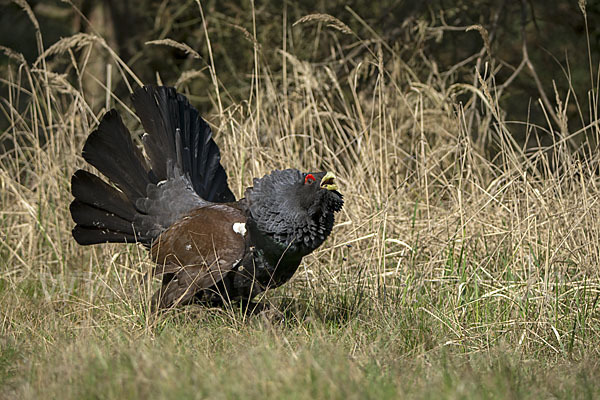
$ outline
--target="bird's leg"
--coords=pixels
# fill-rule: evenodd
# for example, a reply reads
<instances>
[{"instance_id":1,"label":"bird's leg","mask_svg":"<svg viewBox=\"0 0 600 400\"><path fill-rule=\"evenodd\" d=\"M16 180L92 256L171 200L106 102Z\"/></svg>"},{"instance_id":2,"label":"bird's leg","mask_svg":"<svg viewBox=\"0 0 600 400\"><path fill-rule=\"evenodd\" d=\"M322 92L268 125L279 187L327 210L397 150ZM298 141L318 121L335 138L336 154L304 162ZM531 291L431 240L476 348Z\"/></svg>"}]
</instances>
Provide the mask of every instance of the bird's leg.
<instances>
[{"instance_id":1,"label":"bird's leg","mask_svg":"<svg viewBox=\"0 0 600 400\"><path fill-rule=\"evenodd\" d=\"M272 305L265 302L253 302L249 300L241 301L241 304L244 315L254 315L259 316L263 318L271 323L278 323L282 322L285 318L284 314Z\"/></svg>"},{"instance_id":2,"label":"bird's leg","mask_svg":"<svg viewBox=\"0 0 600 400\"><path fill-rule=\"evenodd\" d=\"M271 307L269 305L263 302L254 302L250 300L242 300L240 303L240 307L243 313L246 314L251 315L255 315Z\"/></svg>"}]
</instances>

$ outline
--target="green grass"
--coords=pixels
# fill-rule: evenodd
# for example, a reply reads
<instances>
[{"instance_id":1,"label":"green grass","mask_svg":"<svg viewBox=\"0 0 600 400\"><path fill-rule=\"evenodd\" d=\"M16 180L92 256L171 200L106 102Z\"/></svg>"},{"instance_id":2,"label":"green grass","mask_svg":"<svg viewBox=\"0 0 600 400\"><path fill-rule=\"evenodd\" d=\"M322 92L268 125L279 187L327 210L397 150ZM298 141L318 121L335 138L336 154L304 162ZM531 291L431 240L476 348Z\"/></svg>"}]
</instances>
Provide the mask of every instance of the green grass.
<instances>
[{"instance_id":1,"label":"green grass","mask_svg":"<svg viewBox=\"0 0 600 400\"><path fill-rule=\"evenodd\" d=\"M151 333L136 332L108 316L94 322L70 321L63 311L41 310L40 315L30 317L46 319L49 326L41 327L31 334L34 338L21 338L22 342L3 347L2 366L6 394L32 398L258 398L322 398L381 399L402 396L423 398L596 398L600 391L595 381L598 371L597 359L572 360L561 356L526 355L511 346L510 339L500 339L486 351L469 349L468 343L443 343L448 334L435 319L409 309L397 310L385 317L395 324L382 324L379 318L357 317L343 324L321 320L313 314L301 321L293 320L278 324L255 318L242 324L222 311L188 310L164 317ZM412 311L416 315L409 319L405 313Z\"/></svg>"},{"instance_id":2,"label":"green grass","mask_svg":"<svg viewBox=\"0 0 600 400\"><path fill-rule=\"evenodd\" d=\"M77 246L71 236L69 179L74 170L85 165L79 154L84 140L108 105L119 109L136 135L141 132L133 116L105 85L105 79L85 70L91 61L113 66L113 83L137 80L113 51L95 37L77 36L61 40L33 66L13 53L2 82L9 94L0 107L10 124L0 137L5 148L0 163L0 397L80 399L94 398L237 398L346 399L447 398L451 399L598 398L600 350L600 187L597 174L599 126L597 85L590 83L589 110L581 109L586 103L558 93L559 100L580 110L582 129L572 131L523 123L534 136L555 129L551 145L539 148L517 145L497 99L495 77L489 73L479 79L472 63L470 84L454 81L454 71L441 72L421 60L405 60L391 48L381 46L380 39L352 37L364 51L347 56L333 45L330 59L313 65L292 52L286 57L286 70L272 71L257 47L255 68L246 79L253 88L251 97L239 103L225 95L227 87L208 87L204 93L216 106L206 117L212 125L233 192L239 197L252 180L274 168L327 169L338 175L346 203L327 242L305 260L291 282L260 299L283 314L283 320L269 315L247 316L235 307L220 309L187 307L152 316L148 311L149 295L159 283L142 279L151 266L144 250L133 245ZM309 19L319 24L333 21L321 15ZM194 60L196 68L211 66L208 60ZM491 67L500 65L498 60L481 55ZM215 69L208 69L213 85L219 82ZM472 99L459 105L457 97Z\"/></svg>"}]
</instances>

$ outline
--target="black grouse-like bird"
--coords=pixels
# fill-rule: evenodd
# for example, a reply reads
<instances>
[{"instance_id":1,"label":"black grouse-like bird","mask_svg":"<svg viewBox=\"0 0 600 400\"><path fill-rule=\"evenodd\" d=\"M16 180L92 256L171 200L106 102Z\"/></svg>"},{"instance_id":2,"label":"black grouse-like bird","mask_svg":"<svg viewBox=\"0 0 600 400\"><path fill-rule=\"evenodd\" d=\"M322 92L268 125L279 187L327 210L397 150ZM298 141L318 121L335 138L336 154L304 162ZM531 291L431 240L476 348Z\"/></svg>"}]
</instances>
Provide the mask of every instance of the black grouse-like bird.
<instances>
[{"instance_id":1,"label":"black grouse-like bird","mask_svg":"<svg viewBox=\"0 0 600 400\"><path fill-rule=\"evenodd\" d=\"M302 258L320 246L331 232L334 222L334 213L341 210L343 202L332 172L302 172L294 169L276 170L259 179L254 179L253 186L246 189L244 198L237 201L228 186L226 173L220 162L220 153L208 125L185 97L169 87L146 86L135 91L132 97L134 106L146 133L141 137L147 158L132 140L130 133L114 109L104 115L97 129L89 135L83 149L83 158L104 175L113 185L84 170L77 170L72 178L72 193L75 198L69 208L76 225L71 234L80 245L87 245L108 242L141 243L148 248L155 263L154 274L162 276L162 286L153 297L153 306L161 308L198 301L214 304L236 301L247 302L268 288L277 287L290 279L297 269Z\"/></svg>"}]
</instances>

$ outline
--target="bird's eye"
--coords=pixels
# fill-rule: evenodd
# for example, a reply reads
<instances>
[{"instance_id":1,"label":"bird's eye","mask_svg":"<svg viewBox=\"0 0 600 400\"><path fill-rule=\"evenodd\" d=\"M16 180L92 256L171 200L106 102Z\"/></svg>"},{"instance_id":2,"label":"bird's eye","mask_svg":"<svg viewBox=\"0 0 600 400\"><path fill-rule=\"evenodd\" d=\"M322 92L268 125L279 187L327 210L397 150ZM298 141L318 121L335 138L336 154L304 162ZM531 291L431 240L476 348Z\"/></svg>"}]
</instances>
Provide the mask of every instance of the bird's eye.
<instances>
[{"instance_id":1,"label":"bird's eye","mask_svg":"<svg viewBox=\"0 0 600 400\"><path fill-rule=\"evenodd\" d=\"M305 178L305 184L311 184L316 181L315 177L311 174L307 174Z\"/></svg>"}]
</instances>

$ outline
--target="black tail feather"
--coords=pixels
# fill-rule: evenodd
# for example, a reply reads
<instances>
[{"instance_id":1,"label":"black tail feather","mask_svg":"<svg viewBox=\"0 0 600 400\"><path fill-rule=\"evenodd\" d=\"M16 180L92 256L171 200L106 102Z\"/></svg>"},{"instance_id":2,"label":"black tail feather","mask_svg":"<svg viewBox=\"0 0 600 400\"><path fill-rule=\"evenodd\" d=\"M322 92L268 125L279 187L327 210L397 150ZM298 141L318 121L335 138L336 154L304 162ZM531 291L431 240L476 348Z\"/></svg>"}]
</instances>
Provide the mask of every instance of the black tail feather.
<instances>
[{"instance_id":1,"label":"black tail feather","mask_svg":"<svg viewBox=\"0 0 600 400\"><path fill-rule=\"evenodd\" d=\"M116 215L105 210L99 209L76 199L70 204L70 210L73 220L79 226L87 228L96 228L100 230L109 230L131 235L136 235L132 222L124 219Z\"/></svg>"},{"instance_id":2,"label":"black tail feather","mask_svg":"<svg viewBox=\"0 0 600 400\"><path fill-rule=\"evenodd\" d=\"M133 207L124 194L89 172L79 169L72 178L72 192L75 198L69 207L73 220L77 225L73 231L73 235L79 244L92 244L108 242L139 242L149 246L154 238L149 233L148 226L153 226L145 221Z\"/></svg>"},{"instance_id":3,"label":"black tail feather","mask_svg":"<svg viewBox=\"0 0 600 400\"><path fill-rule=\"evenodd\" d=\"M111 110L104 115L98 128L90 134L83 148L83 156L85 160L95 167L120 188L132 203L137 199L145 196L146 186L151 183L145 160L140 151L133 143L130 133L123 123L116 110Z\"/></svg>"},{"instance_id":4,"label":"black tail feather","mask_svg":"<svg viewBox=\"0 0 600 400\"><path fill-rule=\"evenodd\" d=\"M141 241L136 236L123 233L106 230L102 230L94 228L86 228L78 225L72 230L72 234L79 245L87 245L110 242L115 243L135 243Z\"/></svg>"},{"instance_id":5,"label":"black tail feather","mask_svg":"<svg viewBox=\"0 0 600 400\"><path fill-rule=\"evenodd\" d=\"M149 245L153 239L149 234L148 224L138 222L141 212L134 207L137 199L145 197L147 187L151 182L145 160L138 148L134 145L129 132L114 109L104 115L97 129L90 134L83 148L83 157L114 183L117 187L112 186L93 174L82 170L76 171L72 178L71 185L72 194L75 198L70 207L73 220L77 225L71 233L79 244L92 244L108 242L139 242Z\"/></svg>"},{"instance_id":6,"label":"black tail feather","mask_svg":"<svg viewBox=\"0 0 600 400\"><path fill-rule=\"evenodd\" d=\"M138 115L147 134L143 135L143 141L146 152L149 157L152 170L159 180L163 180L167 179L167 163L168 159L175 160L175 144L172 136L175 132L170 130L172 126L170 110L165 106L167 102L166 98L167 94L166 88L157 88L151 91L149 86L135 90L132 96L132 100Z\"/></svg>"},{"instance_id":7,"label":"black tail feather","mask_svg":"<svg viewBox=\"0 0 600 400\"><path fill-rule=\"evenodd\" d=\"M84 170L79 170L74 173L71 182L71 190L74 197L82 202L114 214L132 222L137 210L134 207L124 194L98 177Z\"/></svg>"},{"instance_id":8,"label":"black tail feather","mask_svg":"<svg viewBox=\"0 0 600 400\"><path fill-rule=\"evenodd\" d=\"M151 160L152 171L160 181L168 178L168 171L166 167L169 159L177 162L183 173L189 177L196 193L205 200L212 202L225 202L236 201L228 186L226 173L220 162L220 150L212 138L212 133L209 126L200 116L197 110L190 105L187 99L172 88L166 87L146 86L135 91L132 97L136 112L140 118L147 133L143 138L144 147Z\"/></svg>"},{"instance_id":9,"label":"black tail feather","mask_svg":"<svg viewBox=\"0 0 600 400\"><path fill-rule=\"evenodd\" d=\"M91 244L107 242L140 242L148 246L166 228L193 209L209 202L227 202L236 200L227 184L227 176L220 162L220 151L213 139L210 128L184 96L177 93L174 88L148 86L136 90L132 97L135 108L147 133L142 138L148 161L134 143L128 130L115 110L111 110L104 115L97 129L90 134L83 148L83 156L86 161L98 169L115 187L91 173L81 170L74 173L72 180L72 193L75 198L70 208L73 219L77 224L73 231L73 235L79 244Z\"/></svg>"}]
</instances>

